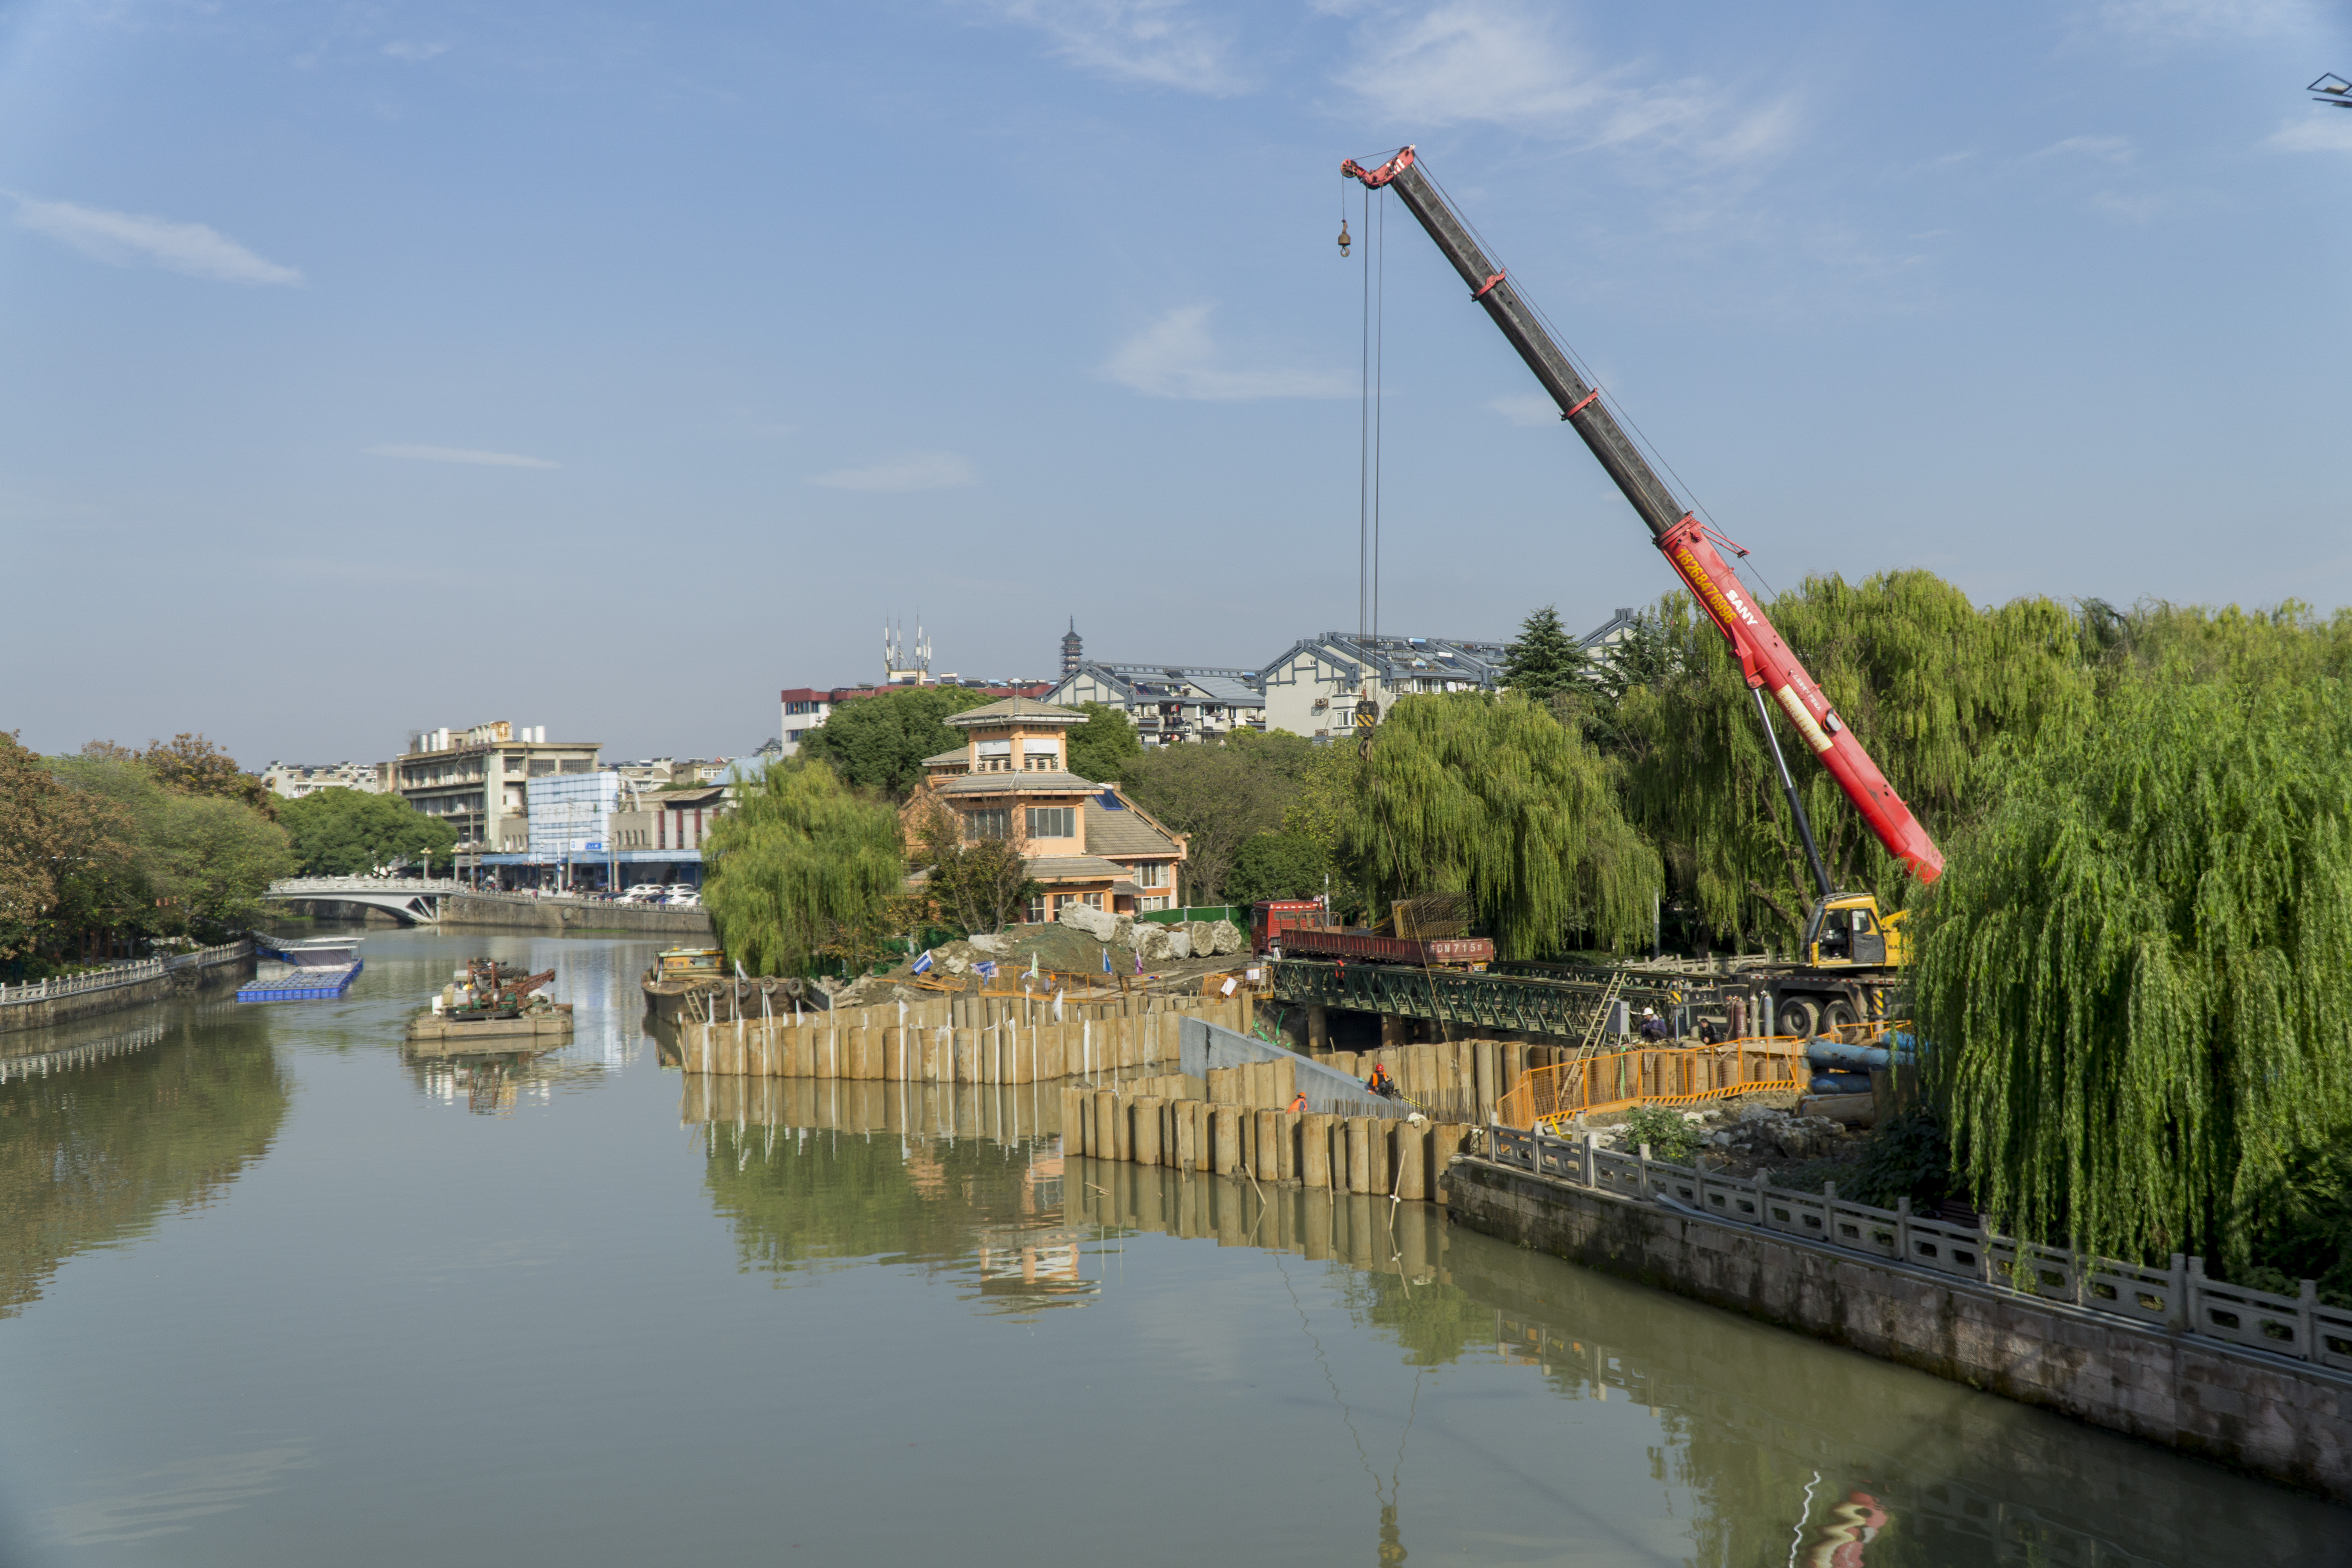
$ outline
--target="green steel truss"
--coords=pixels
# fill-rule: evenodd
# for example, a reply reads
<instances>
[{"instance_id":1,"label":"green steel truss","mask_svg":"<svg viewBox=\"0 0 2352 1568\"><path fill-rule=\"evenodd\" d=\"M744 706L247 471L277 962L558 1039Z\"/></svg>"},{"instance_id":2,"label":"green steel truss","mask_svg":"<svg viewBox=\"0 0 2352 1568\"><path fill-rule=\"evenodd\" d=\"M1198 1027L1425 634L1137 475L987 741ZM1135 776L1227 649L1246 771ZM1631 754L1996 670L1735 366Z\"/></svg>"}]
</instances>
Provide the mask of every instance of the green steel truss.
<instances>
[{"instance_id":1,"label":"green steel truss","mask_svg":"<svg viewBox=\"0 0 2352 1568\"><path fill-rule=\"evenodd\" d=\"M1438 1020L1468 1032L1501 1030L1549 1035L1577 1041L1586 1035L1612 971L1595 969L1590 978L1541 978L1372 963L1341 963L1290 959L1270 964L1270 994L1284 1003ZM1616 994L1637 1014L1644 1005L1663 1012L1674 1005L1695 1000L1694 987L1668 976L1628 971Z\"/></svg>"}]
</instances>

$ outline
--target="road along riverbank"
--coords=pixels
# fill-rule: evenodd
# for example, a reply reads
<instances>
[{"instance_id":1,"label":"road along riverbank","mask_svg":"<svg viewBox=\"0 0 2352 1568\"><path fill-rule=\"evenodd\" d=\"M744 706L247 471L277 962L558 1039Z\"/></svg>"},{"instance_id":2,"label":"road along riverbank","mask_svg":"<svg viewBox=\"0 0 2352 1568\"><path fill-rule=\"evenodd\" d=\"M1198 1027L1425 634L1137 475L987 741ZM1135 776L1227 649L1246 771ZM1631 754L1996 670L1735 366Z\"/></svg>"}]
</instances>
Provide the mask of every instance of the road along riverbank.
<instances>
[{"instance_id":1,"label":"road along riverbank","mask_svg":"<svg viewBox=\"0 0 2352 1568\"><path fill-rule=\"evenodd\" d=\"M88 1016L130 1008L195 991L238 984L255 974L256 962L253 943L243 941L115 967L102 973L16 985L0 984L0 1033L37 1029Z\"/></svg>"},{"instance_id":2,"label":"road along riverbank","mask_svg":"<svg viewBox=\"0 0 2352 1568\"><path fill-rule=\"evenodd\" d=\"M706 909L614 903L609 900L530 897L511 894L467 893L444 897L438 924L444 930L513 931L548 934L620 934L682 938L712 936L713 927Z\"/></svg>"},{"instance_id":3,"label":"road along riverbank","mask_svg":"<svg viewBox=\"0 0 2352 1568\"><path fill-rule=\"evenodd\" d=\"M1456 1158L1444 1175L1454 1223L1527 1247L2201 1458L2350 1505L2352 1493L2352 1314L2203 1282L2190 1259L2165 1270L2138 1270L1855 1205L1822 1195L1706 1178L1686 1168L1500 1129L1491 1156Z\"/></svg>"}]
</instances>

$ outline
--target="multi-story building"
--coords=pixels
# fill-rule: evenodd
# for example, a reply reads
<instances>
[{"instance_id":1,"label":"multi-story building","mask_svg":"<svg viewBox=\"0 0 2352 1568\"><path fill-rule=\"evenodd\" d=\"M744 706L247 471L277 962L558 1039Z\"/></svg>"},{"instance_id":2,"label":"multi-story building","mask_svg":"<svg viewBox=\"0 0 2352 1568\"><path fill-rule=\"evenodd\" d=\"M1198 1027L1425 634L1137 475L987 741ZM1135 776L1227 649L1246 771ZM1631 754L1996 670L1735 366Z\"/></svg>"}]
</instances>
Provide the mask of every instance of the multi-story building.
<instances>
[{"instance_id":1,"label":"multi-story building","mask_svg":"<svg viewBox=\"0 0 2352 1568\"><path fill-rule=\"evenodd\" d=\"M1361 637L1350 633L1330 632L1299 641L1257 674L1265 727L1323 740L1353 732L1359 707L1369 700L1368 719L1386 712L1397 699L1411 695L1501 689L1507 645L1459 639L1391 637ZM1622 608L1599 629L1578 640L1589 656L1604 660L1629 633L1638 617L1632 608Z\"/></svg>"},{"instance_id":2,"label":"multi-story building","mask_svg":"<svg viewBox=\"0 0 2352 1568\"><path fill-rule=\"evenodd\" d=\"M795 688L782 689L780 694L782 725L777 753L784 757L795 755L807 732L822 725L829 714L844 703L912 685L957 686L999 699L1016 696L1040 700L1052 689L1050 682L1034 681L989 682L947 675L934 680L908 679L883 684L871 683L829 689Z\"/></svg>"},{"instance_id":3,"label":"multi-story building","mask_svg":"<svg viewBox=\"0 0 2352 1568\"><path fill-rule=\"evenodd\" d=\"M1081 659L1048 694L1045 700L1065 707L1097 701L1125 711L1146 746L1219 738L1237 729L1264 729L1265 704L1257 671L1212 667L1115 663Z\"/></svg>"},{"instance_id":4,"label":"multi-story building","mask_svg":"<svg viewBox=\"0 0 2352 1568\"><path fill-rule=\"evenodd\" d=\"M459 853L474 857L527 844L528 803L525 793L530 779L595 773L600 745L593 742L550 742L543 726L520 729L502 720L461 731L446 729L412 732L407 751L392 763L393 788L419 811L450 822L457 831Z\"/></svg>"},{"instance_id":5,"label":"multi-story building","mask_svg":"<svg viewBox=\"0 0 2352 1568\"><path fill-rule=\"evenodd\" d=\"M1119 914L1174 906L1178 868L1187 856L1184 837L1170 832L1114 786L1090 781L1067 771L1066 731L1087 717L1069 709L1016 696L948 718L967 738L965 747L927 760L928 774L901 813L910 846L919 844L933 812L943 807L956 814L966 839L1011 838L1020 844L1031 875L1044 889L1026 912L1033 922L1050 919L1073 900Z\"/></svg>"},{"instance_id":6,"label":"multi-story building","mask_svg":"<svg viewBox=\"0 0 2352 1568\"><path fill-rule=\"evenodd\" d=\"M362 793L384 793L390 786L391 763L361 764L345 762L330 764L292 764L272 761L260 775L266 787L284 798L299 799L324 788L345 788Z\"/></svg>"}]
</instances>

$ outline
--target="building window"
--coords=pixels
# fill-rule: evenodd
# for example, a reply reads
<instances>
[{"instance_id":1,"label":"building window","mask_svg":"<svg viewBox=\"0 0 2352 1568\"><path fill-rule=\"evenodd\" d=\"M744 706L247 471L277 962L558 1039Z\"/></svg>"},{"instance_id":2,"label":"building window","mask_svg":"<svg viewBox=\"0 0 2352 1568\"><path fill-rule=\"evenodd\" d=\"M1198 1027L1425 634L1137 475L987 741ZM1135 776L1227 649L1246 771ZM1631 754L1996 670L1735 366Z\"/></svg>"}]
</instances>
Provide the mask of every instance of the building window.
<instances>
[{"instance_id":1,"label":"building window","mask_svg":"<svg viewBox=\"0 0 2352 1568\"><path fill-rule=\"evenodd\" d=\"M1097 910L1103 909L1104 895L1099 892L1090 892L1083 895L1083 900L1087 907Z\"/></svg>"},{"instance_id":2,"label":"building window","mask_svg":"<svg viewBox=\"0 0 2352 1568\"><path fill-rule=\"evenodd\" d=\"M1169 907L1167 896L1143 897L1139 901L1140 909L1147 911L1165 909Z\"/></svg>"},{"instance_id":3,"label":"building window","mask_svg":"<svg viewBox=\"0 0 2352 1568\"><path fill-rule=\"evenodd\" d=\"M1002 839L1010 837L1010 811L1004 808L973 810L965 816L965 836L970 840Z\"/></svg>"},{"instance_id":4,"label":"building window","mask_svg":"<svg viewBox=\"0 0 2352 1568\"><path fill-rule=\"evenodd\" d=\"M1033 924L1044 923L1048 920L1047 899L1041 894L1028 901L1026 912L1026 921Z\"/></svg>"},{"instance_id":5,"label":"building window","mask_svg":"<svg viewBox=\"0 0 2352 1568\"><path fill-rule=\"evenodd\" d=\"M1026 829L1028 837L1034 839L1048 837L1071 837L1076 836L1076 808L1068 806L1030 807L1026 809Z\"/></svg>"},{"instance_id":6,"label":"building window","mask_svg":"<svg viewBox=\"0 0 2352 1568\"><path fill-rule=\"evenodd\" d=\"M1138 863L1134 869L1139 887L1149 889L1163 888L1167 886L1168 865L1158 862Z\"/></svg>"}]
</instances>

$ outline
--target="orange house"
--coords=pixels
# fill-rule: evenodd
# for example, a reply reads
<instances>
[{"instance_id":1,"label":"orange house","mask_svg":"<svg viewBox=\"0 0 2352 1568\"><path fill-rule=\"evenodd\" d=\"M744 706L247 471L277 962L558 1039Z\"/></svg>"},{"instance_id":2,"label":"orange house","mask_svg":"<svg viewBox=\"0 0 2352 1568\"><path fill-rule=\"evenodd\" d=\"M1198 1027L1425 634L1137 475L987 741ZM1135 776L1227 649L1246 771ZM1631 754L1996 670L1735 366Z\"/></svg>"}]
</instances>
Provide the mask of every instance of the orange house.
<instances>
[{"instance_id":1,"label":"orange house","mask_svg":"<svg viewBox=\"0 0 2352 1568\"><path fill-rule=\"evenodd\" d=\"M1173 907L1179 866L1187 855L1184 837L1171 832L1121 794L1117 784L1087 781L1068 769L1067 732L1087 718L1082 712L1017 696L950 716L946 721L966 733L964 747L925 759L926 773L901 815L910 846L933 809L942 805L959 816L966 840L1012 837L1022 843L1031 875L1044 889L1026 912L1032 923L1052 919L1073 900L1118 914Z\"/></svg>"}]
</instances>

